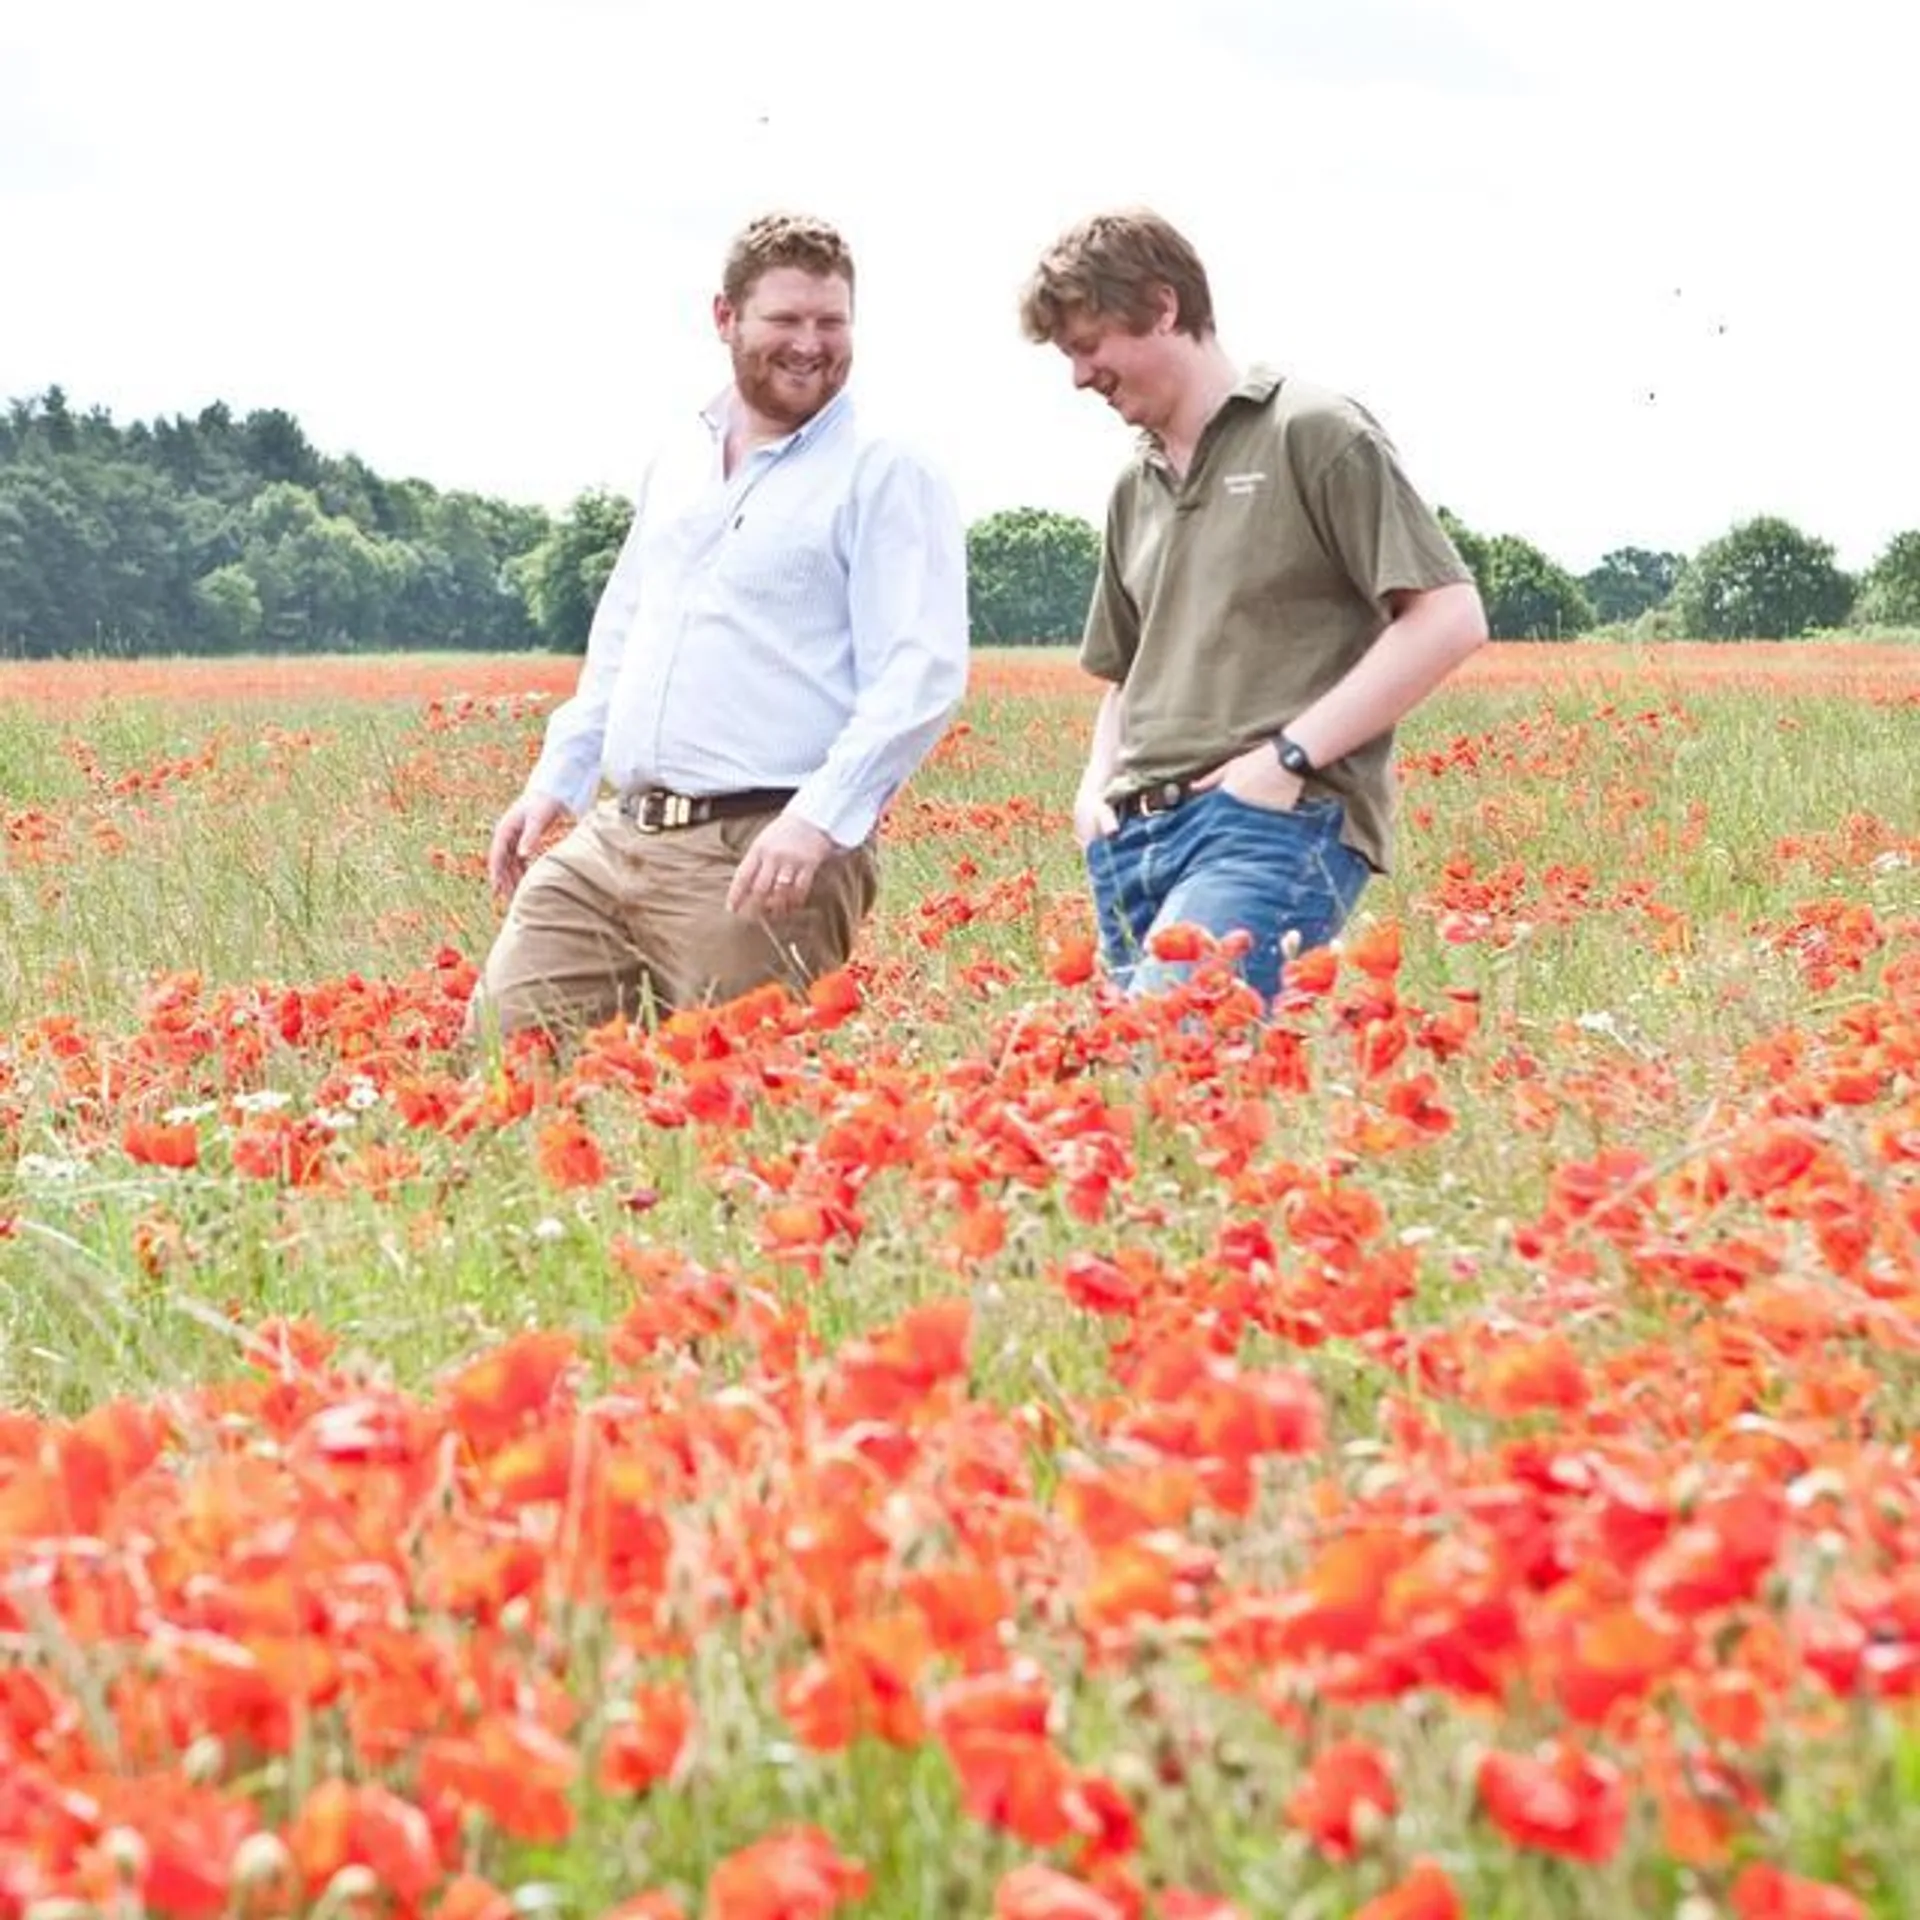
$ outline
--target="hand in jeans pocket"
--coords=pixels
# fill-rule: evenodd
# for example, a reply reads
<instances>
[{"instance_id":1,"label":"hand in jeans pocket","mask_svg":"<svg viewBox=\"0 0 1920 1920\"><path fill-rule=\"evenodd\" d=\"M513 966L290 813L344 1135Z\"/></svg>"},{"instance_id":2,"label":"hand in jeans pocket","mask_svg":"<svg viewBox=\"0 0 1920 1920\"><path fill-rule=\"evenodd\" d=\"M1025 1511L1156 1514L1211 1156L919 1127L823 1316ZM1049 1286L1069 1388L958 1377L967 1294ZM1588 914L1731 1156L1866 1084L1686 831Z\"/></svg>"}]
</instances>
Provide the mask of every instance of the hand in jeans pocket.
<instances>
[{"instance_id":1,"label":"hand in jeans pocket","mask_svg":"<svg viewBox=\"0 0 1920 1920\"><path fill-rule=\"evenodd\" d=\"M1076 795L1073 811L1073 828L1076 840L1083 852L1097 840L1106 838L1118 830L1118 818L1113 808L1097 793L1083 792Z\"/></svg>"},{"instance_id":2,"label":"hand in jeans pocket","mask_svg":"<svg viewBox=\"0 0 1920 1920\"><path fill-rule=\"evenodd\" d=\"M1305 795L1303 778L1282 766L1269 743L1263 743L1231 759L1193 783L1201 791L1222 791L1243 805L1281 814L1293 811Z\"/></svg>"}]
</instances>

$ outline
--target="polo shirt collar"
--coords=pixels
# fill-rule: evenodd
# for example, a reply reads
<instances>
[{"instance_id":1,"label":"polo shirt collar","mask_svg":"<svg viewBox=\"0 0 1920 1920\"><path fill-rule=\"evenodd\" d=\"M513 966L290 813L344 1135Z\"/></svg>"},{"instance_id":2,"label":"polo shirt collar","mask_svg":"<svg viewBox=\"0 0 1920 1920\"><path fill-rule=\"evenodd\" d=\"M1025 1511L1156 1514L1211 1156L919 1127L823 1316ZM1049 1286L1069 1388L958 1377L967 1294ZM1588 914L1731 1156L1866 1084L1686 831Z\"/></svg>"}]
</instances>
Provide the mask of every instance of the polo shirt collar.
<instances>
[{"instance_id":1,"label":"polo shirt collar","mask_svg":"<svg viewBox=\"0 0 1920 1920\"><path fill-rule=\"evenodd\" d=\"M1266 405L1283 384L1284 376L1266 364L1255 362L1247 368L1237 385L1230 390L1221 403L1222 410L1234 402L1245 402L1256 407ZM1160 443L1153 433L1143 430L1137 438L1141 456L1147 463L1163 468L1167 465Z\"/></svg>"},{"instance_id":2,"label":"polo shirt collar","mask_svg":"<svg viewBox=\"0 0 1920 1920\"><path fill-rule=\"evenodd\" d=\"M1283 375L1262 363L1254 363L1247 370L1241 381L1228 396L1229 400L1245 400L1257 405L1265 404L1276 393L1283 382Z\"/></svg>"}]
</instances>

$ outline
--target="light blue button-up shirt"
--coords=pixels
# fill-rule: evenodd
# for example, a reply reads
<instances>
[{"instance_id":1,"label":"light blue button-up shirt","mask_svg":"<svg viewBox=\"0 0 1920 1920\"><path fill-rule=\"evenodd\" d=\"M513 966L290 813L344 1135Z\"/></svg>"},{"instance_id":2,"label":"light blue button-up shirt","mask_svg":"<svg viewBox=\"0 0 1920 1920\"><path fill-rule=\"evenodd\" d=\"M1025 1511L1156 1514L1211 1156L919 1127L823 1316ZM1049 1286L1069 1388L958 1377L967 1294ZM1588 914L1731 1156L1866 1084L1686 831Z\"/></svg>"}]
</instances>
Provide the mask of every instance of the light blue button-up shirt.
<instances>
[{"instance_id":1,"label":"light blue button-up shirt","mask_svg":"<svg viewBox=\"0 0 1920 1920\"><path fill-rule=\"evenodd\" d=\"M595 613L577 691L552 714L529 788L583 814L604 778L618 791L649 784L697 795L767 787L797 790L791 809L845 847L865 841L884 806L939 737L964 691L967 668L966 554L963 526L946 480L903 443L862 431L846 389L792 435L752 450L726 475L723 449L735 396L729 388L684 438L659 452L642 482L633 523Z\"/></svg>"}]
</instances>

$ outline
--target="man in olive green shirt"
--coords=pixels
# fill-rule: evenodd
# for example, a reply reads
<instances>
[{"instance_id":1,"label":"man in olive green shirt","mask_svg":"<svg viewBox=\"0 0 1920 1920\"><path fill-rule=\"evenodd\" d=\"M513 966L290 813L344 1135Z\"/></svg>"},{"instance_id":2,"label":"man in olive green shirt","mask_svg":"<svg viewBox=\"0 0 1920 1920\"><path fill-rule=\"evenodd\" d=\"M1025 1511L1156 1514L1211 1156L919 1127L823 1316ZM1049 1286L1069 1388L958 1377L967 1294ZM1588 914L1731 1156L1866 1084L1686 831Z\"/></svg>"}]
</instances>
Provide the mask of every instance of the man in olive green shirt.
<instances>
[{"instance_id":1,"label":"man in olive green shirt","mask_svg":"<svg viewBox=\"0 0 1920 1920\"><path fill-rule=\"evenodd\" d=\"M1240 970L1267 999L1277 991L1284 955L1332 941L1372 873L1390 870L1393 848L1393 727L1487 637L1484 614L1468 568L1405 476L1381 427L1355 402L1257 366L1241 371L1218 343L1206 273L1191 244L1161 217L1143 210L1099 215L1068 231L1044 256L1021 297L1025 332L1068 356L1076 387L1093 389L1141 434L1138 451L1113 490L1081 662L1107 683L1074 809L1076 835L1087 856L1106 965L1133 992L1160 989L1184 969L1153 957L1154 936L1176 924L1251 937Z\"/></svg>"}]
</instances>

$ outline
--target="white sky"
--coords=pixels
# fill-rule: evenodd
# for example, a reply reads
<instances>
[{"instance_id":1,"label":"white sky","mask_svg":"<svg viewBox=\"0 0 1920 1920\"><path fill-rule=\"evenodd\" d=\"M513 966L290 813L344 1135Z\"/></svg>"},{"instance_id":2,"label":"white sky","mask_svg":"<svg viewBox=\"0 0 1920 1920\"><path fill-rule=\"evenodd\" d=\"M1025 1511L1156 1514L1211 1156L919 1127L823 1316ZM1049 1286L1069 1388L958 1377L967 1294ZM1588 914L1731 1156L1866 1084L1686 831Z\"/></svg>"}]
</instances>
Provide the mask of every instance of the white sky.
<instances>
[{"instance_id":1,"label":"white sky","mask_svg":"<svg viewBox=\"0 0 1920 1920\"><path fill-rule=\"evenodd\" d=\"M1754 512L1784 513L1859 568L1920 515L1912 442L1920 424L1920 257L1910 91L1920 60L1920 10L1893 0L1710 4L1705 0L977 0L938 9L900 0L310 0L0 0L0 399L62 386L124 422L206 405L287 407L325 452L357 452L378 470L560 507L587 485L631 486L659 425L703 400L726 374L706 313L727 237L766 206L808 207L842 226L859 260L858 389L944 460L968 517L1027 503L1099 517L1127 432L1016 327L1015 290L1057 230L1103 205L1149 202L1186 229L1208 262L1225 346L1356 395L1386 424L1419 487L1484 532L1520 532L1578 571L1622 543L1690 550Z\"/></svg>"}]
</instances>

